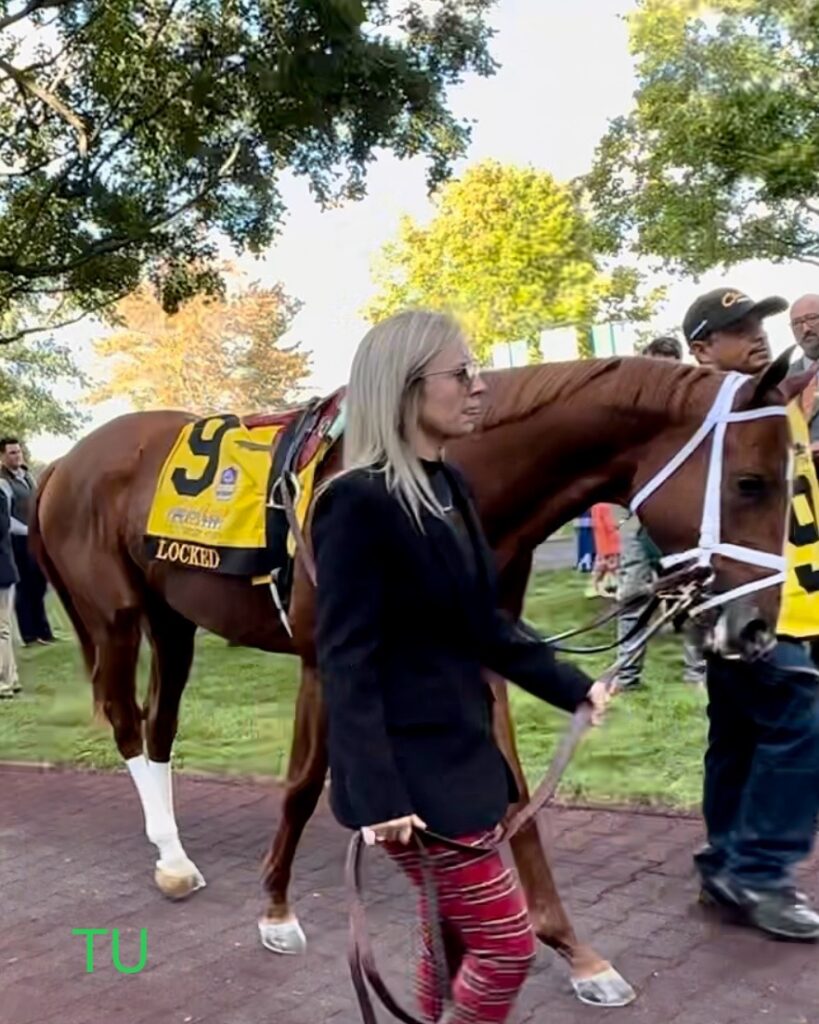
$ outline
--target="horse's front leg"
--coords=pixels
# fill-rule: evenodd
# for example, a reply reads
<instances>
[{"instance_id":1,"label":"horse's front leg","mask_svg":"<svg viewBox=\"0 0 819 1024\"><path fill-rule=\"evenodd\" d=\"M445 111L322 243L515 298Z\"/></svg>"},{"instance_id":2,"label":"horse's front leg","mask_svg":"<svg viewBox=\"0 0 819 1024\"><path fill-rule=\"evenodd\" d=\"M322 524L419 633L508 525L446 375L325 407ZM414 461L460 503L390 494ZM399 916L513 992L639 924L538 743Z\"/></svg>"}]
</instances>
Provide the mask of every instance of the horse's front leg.
<instances>
[{"instance_id":1,"label":"horse's front leg","mask_svg":"<svg viewBox=\"0 0 819 1024\"><path fill-rule=\"evenodd\" d=\"M561 955L570 965L572 987L581 1001L603 1006L623 1006L635 999L635 992L626 980L590 946L580 943L559 896L551 869L540 841L536 823L532 820L511 841L512 852L525 894L534 930L540 940ZM490 673L489 678L495 697L493 723L496 740L514 774L521 797L518 807L522 807L529 799L529 792L517 751L508 698L506 682Z\"/></svg>"}]
</instances>

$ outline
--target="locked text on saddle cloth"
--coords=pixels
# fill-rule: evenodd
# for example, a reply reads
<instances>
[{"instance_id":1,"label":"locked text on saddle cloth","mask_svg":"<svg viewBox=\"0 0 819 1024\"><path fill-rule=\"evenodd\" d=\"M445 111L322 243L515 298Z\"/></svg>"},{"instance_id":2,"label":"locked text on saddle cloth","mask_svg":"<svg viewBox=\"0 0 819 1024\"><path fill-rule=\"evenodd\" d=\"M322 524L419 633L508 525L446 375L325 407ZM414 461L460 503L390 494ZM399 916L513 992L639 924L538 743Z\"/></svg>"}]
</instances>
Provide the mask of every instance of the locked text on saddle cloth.
<instances>
[{"instance_id":1,"label":"locked text on saddle cloth","mask_svg":"<svg viewBox=\"0 0 819 1024\"><path fill-rule=\"evenodd\" d=\"M257 576L282 566L276 564L293 555L293 539L286 534L287 550L277 551L272 534L287 529L282 517L268 507L275 482L272 478L275 447L287 430L287 421L249 427L234 415L208 417L188 424L182 429L161 470L148 519L145 540L147 555L153 559L230 575ZM322 444L297 474L298 489L294 502L297 520L303 524L312 495L315 473L327 446Z\"/></svg>"}]
</instances>

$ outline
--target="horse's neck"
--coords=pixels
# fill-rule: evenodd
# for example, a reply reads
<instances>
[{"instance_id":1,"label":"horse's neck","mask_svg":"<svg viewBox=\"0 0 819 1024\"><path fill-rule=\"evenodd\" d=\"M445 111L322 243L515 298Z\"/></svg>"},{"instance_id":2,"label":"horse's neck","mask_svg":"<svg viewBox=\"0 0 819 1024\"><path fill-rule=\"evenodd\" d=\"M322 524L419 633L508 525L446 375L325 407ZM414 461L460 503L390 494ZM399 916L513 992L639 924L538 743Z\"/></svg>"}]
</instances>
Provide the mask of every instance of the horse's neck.
<instances>
[{"instance_id":1,"label":"horse's neck","mask_svg":"<svg viewBox=\"0 0 819 1024\"><path fill-rule=\"evenodd\" d=\"M516 551L530 549L595 503L603 501L626 506L635 488L635 480L641 463L650 448L654 456L661 447L677 448L689 427L671 419L651 403L631 405L625 414L622 402L612 399L617 390L609 388L596 397L589 387L589 394L546 403L521 419L495 423L471 444L459 449L458 456L473 483L490 540L497 550Z\"/></svg>"}]
</instances>

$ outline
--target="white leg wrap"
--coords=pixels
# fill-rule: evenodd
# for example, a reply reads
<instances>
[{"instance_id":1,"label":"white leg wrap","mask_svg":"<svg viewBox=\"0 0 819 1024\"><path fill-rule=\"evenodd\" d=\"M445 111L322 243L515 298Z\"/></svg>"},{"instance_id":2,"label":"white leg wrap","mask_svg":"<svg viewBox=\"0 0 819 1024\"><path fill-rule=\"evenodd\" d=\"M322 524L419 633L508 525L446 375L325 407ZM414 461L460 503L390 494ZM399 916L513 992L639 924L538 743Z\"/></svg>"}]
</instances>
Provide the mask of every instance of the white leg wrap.
<instances>
[{"instance_id":1,"label":"white leg wrap","mask_svg":"<svg viewBox=\"0 0 819 1024\"><path fill-rule=\"evenodd\" d=\"M174 870L195 868L185 853L180 841L173 811L171 771L170 764L147 761L142 755L126 760L127 766L138 792L143 809L147 837L159 850L158 867Z\"/></svg>"},{"instance_id":2,"label":"white leg wrap","mask_svg":"<svg viewBox=\"0 0 819 1024\"><path fill-rule=\"evenodd\" d=\"M155 762L149 759L147 761L148 771L161 800L163 806L175 823L173 800L173 788L171 762Z\"/></svg>"}]
</instances>

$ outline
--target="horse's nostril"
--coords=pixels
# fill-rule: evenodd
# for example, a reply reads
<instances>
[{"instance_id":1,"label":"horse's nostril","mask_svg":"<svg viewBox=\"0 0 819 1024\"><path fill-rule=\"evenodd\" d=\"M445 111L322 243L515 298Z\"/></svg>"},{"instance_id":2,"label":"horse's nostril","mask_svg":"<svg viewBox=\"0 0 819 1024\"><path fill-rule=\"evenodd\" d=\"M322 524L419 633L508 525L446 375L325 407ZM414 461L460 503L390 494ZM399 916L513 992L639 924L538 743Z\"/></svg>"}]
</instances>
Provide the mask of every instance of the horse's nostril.
<instances>
[{"instance_id":1,"label":"horse's nostril","mask_svg":"<svg viewBox=\"0 0 819 1024\"><path fill-rule=\"evenodd\" d=\"M739 639L739 646L741 657L747 661L754 661L768 653L775 644L776 640L774 633L763 619L757 618L747 623L742 630Z\"/></svg>"},{"instance_id":2,"label":"horse's nostril","mask_svg":"<svg viewBox=\"0 0 819 1024\"><path fill-rule=\"evenodd\" d=\"M760 618L755 618L746 623L740 631L740 639L753 639L759 634L768 633L768 626L764 619Z\"/></svg>"}]
</instances>

